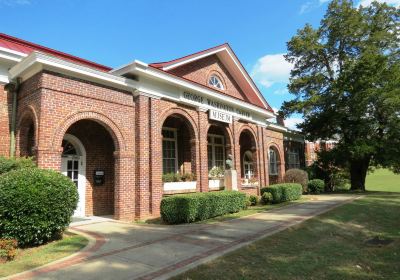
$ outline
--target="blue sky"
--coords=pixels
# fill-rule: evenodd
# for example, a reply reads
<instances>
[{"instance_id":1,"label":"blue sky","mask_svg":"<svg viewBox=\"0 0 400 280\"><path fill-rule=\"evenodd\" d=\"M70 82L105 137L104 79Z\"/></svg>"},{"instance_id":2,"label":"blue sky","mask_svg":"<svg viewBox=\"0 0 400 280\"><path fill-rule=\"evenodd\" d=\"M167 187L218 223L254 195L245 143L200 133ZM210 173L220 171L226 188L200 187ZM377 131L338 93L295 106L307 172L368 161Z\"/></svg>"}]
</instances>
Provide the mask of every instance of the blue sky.
<instances>
[{"instance_id":1,"label":"blue sky","mask_svg":"<svg viewBox=\"0 0 400 280\"><path fill-rule=\"evenodd\" d=\"M279 108L284 100L292 99L285 88L291 66L283 60L282 56L286 51L286 43L295 33L307 23L317 26L324 14L329 0L262 0L258 1L212 0L175 1L157 0L140 1L64 0L0 0L0 8L2 20L1 32L94 61L112 67L116 67L136 59L149 63L170 60L217 45L228 42L253 78L272 107ZM397 4L400 0L388 0ZM288 122L299 121L295 118Z\"/></svg>"}]
</instances>

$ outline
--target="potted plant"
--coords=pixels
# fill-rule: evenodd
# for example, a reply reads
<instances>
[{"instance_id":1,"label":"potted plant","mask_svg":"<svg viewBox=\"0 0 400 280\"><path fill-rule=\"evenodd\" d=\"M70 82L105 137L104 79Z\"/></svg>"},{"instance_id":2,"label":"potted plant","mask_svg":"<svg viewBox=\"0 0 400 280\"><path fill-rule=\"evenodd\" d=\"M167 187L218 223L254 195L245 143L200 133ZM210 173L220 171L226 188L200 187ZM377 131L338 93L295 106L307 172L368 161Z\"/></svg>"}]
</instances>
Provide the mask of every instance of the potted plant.
<instances>
[{"instance_id":1,"label":"potted plant","mask_svg":"<svg viewBox=\"0 0 400 280\"><path fill-rule=\"evenodd\" d=\"M224 176L225 170L221 167L214 166L209 172L209 188L212 189L220 189L220 188L224 187Z\"/></svg>"},{"instance_id":2,"label":"potted plant","mask_svg":"<svg viewBox=\"0 0 400 280\"><path fill-rule=\"evenodd\" d=\"M168 174L163 174L162 179L162 180L164 184L164 191L169 191L190 190L195 190L196 188L196 177L194 173L166 173Z\"/></svg>"}]
</instances>

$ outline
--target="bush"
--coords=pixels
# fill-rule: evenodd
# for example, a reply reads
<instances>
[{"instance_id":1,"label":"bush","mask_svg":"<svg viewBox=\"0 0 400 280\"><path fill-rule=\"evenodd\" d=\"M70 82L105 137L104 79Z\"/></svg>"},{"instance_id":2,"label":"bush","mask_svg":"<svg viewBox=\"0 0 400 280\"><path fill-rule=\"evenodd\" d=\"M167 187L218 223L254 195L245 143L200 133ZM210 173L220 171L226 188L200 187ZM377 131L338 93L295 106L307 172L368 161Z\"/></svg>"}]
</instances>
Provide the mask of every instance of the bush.
<instances>
[{"instance_id":1,"label":"bush","mask_svg":"<svg viewBox=\"0 0 400 280\"><path fill-rule=\"evenodd\" d=\"M251 207L252 206L254 206L258 204L259 200L259 198L255 195L250 195L249 198Z\"/></svg>"},{"instance_id":2,"label":"bush","mask_svg":"<svg viewBox=\"0 0 400 280\"><path fill-rule=\"evenodd\" d=\"M296 183L301 184L303 189L303 193L306 193L307 191L308 179L308 174L306 171L299 169L288 169L290 170L286 171L284 178L284 182L287 183Z\"/></svg>"},{"instance_id":3,"label":"bush","mask_svg":"<svg viewBox=\"0 0 400 280\"><path fill-rule=\"evenodd\" d=\"M294 183L284 183L282 184L278 184L267 187L261 189L261 193L262 195L266 192L267 192L271 193L272 197L272 203L280 203L282 202L296 200L300 198L302 194L302 187L300 184Z\"/></svg>"},{"instance_id":4,"label":"bush","mask_svg":"<svg viewBox=\"0 0 400 280\"><path fill-rule=\"evenodd\" d=\"M32 158L8 158L0 156L0 175L4 174L13 170L15 170L27 168L33 168L35 167L35 163L33 162Z\"/></svg>"},{"instance_id":5,"label":"bush","mask_svg":"<svg viewBox=\"0 0 400 280\"><path fill-rule=\"evenodd\" d=\"M263 204L267 204L272 203L273 199L273 197L271 193L269 192L264 192L261 197L261 201Z\"/></svg>"},{"instance_id":6,"label":"bush","mask_svg":"<svg viewBox=\"0 0 400 280\"><path fill-rule=\"evenodd\" d=\"M16 251L18 243L17 244L17 240L13 239L0 239L0 264L2 260L5 261L10 261L14 259L16 255Z\"/></svg>"},{"instance_id":7,"label":"bush","mask_svg":"<svg viewBox=\"0 0 400 280\"><path fill-rule=\"evenodd\" d=\"M323 180L319 179L312 179L314 180L310 180L308 184L308 191L311 193L318 194L324 191L325 187L325 182Z\"/></svg>"},{"instance_id":8,"label":"bush","mask_svg":"<svg viewBox=\"0 0 400 280\"><path fill-rule=\"evenodd\" d=\"M235 191L220 191L218 192L186 194L169 196L162 199L160 209L162 219L166 222L172 224L193 222L198 220L202 220L230 213L234 213L246 208L246 195L243 193Z\"/></svg>"},{"instance_id":9,"label":"bush","mask_svg":"<svg viewBox=\"0 0 400 280\"><path fill-rule=\"evenodd\" d=\"M78 193L75 185L70 179L55 171L34 168L32 169L22 169L12 171L0 176L0 238L11 239L17 239L19 246L36 245L41 244L59 237L68 225L78 201Z\"/></svg>"}]
</instances>

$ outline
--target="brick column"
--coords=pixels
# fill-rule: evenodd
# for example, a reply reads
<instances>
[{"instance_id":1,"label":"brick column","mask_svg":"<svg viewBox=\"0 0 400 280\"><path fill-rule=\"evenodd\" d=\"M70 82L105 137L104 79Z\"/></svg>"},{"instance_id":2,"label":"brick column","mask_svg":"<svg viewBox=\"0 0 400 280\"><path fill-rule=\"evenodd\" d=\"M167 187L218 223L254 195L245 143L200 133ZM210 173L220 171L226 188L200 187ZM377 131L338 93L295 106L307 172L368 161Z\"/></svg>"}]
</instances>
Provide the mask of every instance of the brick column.
<instances>
[{"instance_id":1,"label":"brick column","mask_svg":"<svg viewBox=\"0 0 400 280\"><path fill-rule=\"evenodd\" d=\"M263 152L265 161L264 167L265 173L265 186L268 186L269 184L269 155L268 140L266 130L266 128L263 128L263 136L264 148Z\"/></svg>"},{"instance_id":2,"label":"brick column","mask_svg":"<svg viewBox=\"0 0 400 280\"><path fill-rule=\"evenodd\" d=\"M239 124L237 121L238 120L234 118L233 127L233 136L234 146L233 150L234 156L235 167L237 171L238 188L241 189L242 182L241 179L241 168L240 149L239 138L240 140L239 129L240 129Z\"/></svg>"},{"instance_id":3,"label":"brick column","mask_svg":"<svg viewBox=\"0 0 400 280\"><path fill-rule=\"evenodd\" d=\"M199 139L196 139L198 150L199 156L197 162L197 179L198 191L204 192L208 192L209 188L208 187L208 164L207 143L208 145L207 139L208 117L206 111L198 108L198 135Z\"/></svg>"},{"instance_id":4,"label":"brick column","mask_svg":"<svg viewBox=\"0 0 400 280\"><path fill-rule=\"evenodd\" d=\"M264 152L264 143L263 138L262 127L258 126L257 127L257 139L258 137L257 145L258 165L259 186L259 188L264 186L265 182L265 178L264 167L265 163L264 156L263 150Z\"/></svg>"},{"instance_id":5,"label":"brick column","mask_svg":"<svg viewBox=\"0 0 400 280\"><path fill-rule=\"evenodd\" d=\"M48 169L52 169L57 171L61 171L61 161L62 147L58 148L58 150L56 150L44 149L39 147L36 152L37 158L37 165L39 168Z\"/></svg>"},{"instance_id":6,"label":"brick column","mask_svg":"<svg viewBox=\"0 0 400 280\"><path fill-rule=\"evenodd\" d=\"M11 95L8 94L4 89L4 84L0 83L0 156L9 156L10 144L10 126L9 122L11 114L11 106L12 102Z\"/></svg>"},{"instance_id":7,"label":"brick column","mask_svg":"<svg viewBox=\"0 0 400 280\"><path fill-rule=\"evenodd\" d=\"M134 165L135 155L131 153L115 151L114 154L115 165L114 190L114 218L120 220L132 221L135 217L135 178Z\"/></svg>"},{"instance_id":8,"label":"brick column","mask_svg":"<svg viewBox=\"0 0 400 280\"><path fill-rule=\"evenodd\" d=\"M141 218L149 216L150 194L150 118L150 98L143 95L138 95L136 101L136 132L135 130L136 138L136 196L136 217Z\"/></svg>"},{"instance_id":9,"label":"brick column","mask_svg":"<svg viewBox=\"0 0 400 280\"><path fill-rule=\"evenodd\" d=\"M156 216L160 215L160 205L163 193L162 172L162 142L161 127L159 127L160 103L160 99L151 98L150 101L150 175L150 197L151 195L150 204L150 209L151 215Z\"/></svg>"}]
</instances>

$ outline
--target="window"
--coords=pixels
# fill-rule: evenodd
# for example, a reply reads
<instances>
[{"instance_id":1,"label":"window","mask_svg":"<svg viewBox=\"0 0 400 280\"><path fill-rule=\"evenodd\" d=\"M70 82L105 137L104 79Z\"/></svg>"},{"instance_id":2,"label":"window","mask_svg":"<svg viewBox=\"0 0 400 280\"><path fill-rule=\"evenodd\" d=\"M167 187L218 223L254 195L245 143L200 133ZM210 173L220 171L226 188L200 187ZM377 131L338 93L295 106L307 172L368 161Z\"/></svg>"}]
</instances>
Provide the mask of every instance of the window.
<instances>
[{"instance_id":1,"label":"window","mask_svg":"<svg viewBox=\"0 0 400 280\"><path fill-rule=\"evenodd\" d=\"M278 175L278 168L277 155L276 151L272 148L270 148L269 153L269 175Z\"/></svg>"},{"instance_id":2,"label":"window","mask_svg":"<svg viewBox=\"0 0 400 280\"><path fill-rule=\"evenodd\" d=\"M244 178L247 179L252 179L254 175L253 156L251 151L246 151L244 154L243 160L244 174Z\"/></svg>"},{"instance_id":3,"label":"window","mask_svg":"<svg viewBox=\"0 0 400 280\"><path fill-rule=\"evenodd\" d=\"M300 166L299 153L297 149L290 149L288 152L288 169L299 168L300 168Z\"/></svg>"},{"instance_id":4,"label":"window","mask_svg":"<svg viewBox=\"0 0 400 280\"><path fill-rule=\"evenodd\" d=\"M178 171L177 154L177 133L176 129L170 128L163 128L162 131L163 140L162 144L163 160L163 174L171 173L175 173Z\"/></svg>"},{"instance_id":5,"label":"window","mask_svg":"<svg viewBox=\"0 0 400 280\"><path fill-rule=\"evenodd\" d=\"M219 77L215 75L211 75L208 82L209 84L210 85L220 90L223 90L224 88L223 84L222 83L222 82Z\"/></svg>"},{"instance_id":6,"label":"window","mask_svg":"<svg viewBox=\"0 0 400 280\"><path fill-rule=\"evenodd\" d=\"M220 167L224 169L225 165L225 153L224 136L218 135L209 134L207 140L208 138L208 168L209 172L213 167Z\"/></svg>"}]
</instances>

